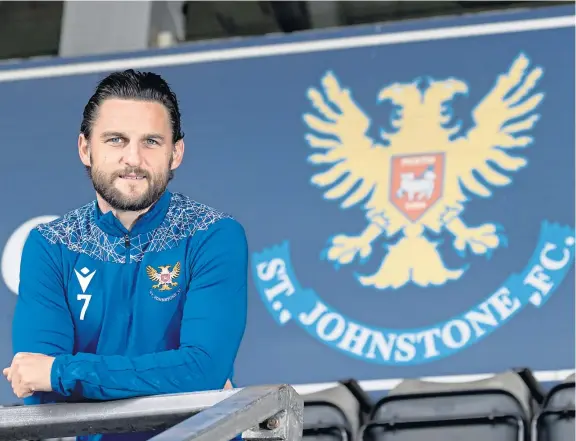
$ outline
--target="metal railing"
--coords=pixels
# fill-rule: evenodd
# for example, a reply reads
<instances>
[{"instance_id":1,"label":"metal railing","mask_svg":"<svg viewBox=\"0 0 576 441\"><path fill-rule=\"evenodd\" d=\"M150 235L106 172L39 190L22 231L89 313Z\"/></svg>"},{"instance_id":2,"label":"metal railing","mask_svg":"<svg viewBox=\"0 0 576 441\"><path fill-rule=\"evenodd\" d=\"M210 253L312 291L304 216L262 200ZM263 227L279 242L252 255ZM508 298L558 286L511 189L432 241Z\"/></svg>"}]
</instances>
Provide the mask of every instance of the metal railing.
<instances>
[{"instance_id":1,"label":"metal railing","mask_svg":"<svg viewBox=\"0 0 576 441\"><path fill-rule=\"evenodd\" d=\"M303 400L290 385L276 385L250 387L239 389L146 397L104 402L51 404L0 408L0 441L33 440L93 434L139 432L154 430L164 430L149 441L228 441L241 433L244 440L255 440L300 441L302 436L303 416Z\"/></svg>"}]
</instances>

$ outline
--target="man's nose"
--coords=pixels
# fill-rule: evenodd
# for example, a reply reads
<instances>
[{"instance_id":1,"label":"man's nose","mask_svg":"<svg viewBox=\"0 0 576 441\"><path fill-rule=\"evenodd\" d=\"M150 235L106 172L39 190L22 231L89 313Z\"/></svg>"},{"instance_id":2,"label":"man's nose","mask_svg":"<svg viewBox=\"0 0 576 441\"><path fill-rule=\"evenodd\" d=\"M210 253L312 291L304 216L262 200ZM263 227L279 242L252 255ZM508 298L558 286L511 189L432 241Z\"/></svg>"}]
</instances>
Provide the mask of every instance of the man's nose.
<instances>
[{"instance_id":1,"label":"man's nose","mask_svg":"<svg viewBox=\"0 0 576 441\"><path fill-rule=\"evenodd\" d=\"M141 152L140 146L136 143L131 143L124 148L124 155L123 160L125 164L134 167L139 167L142 161Z\"/></svg>"}]
</instances>

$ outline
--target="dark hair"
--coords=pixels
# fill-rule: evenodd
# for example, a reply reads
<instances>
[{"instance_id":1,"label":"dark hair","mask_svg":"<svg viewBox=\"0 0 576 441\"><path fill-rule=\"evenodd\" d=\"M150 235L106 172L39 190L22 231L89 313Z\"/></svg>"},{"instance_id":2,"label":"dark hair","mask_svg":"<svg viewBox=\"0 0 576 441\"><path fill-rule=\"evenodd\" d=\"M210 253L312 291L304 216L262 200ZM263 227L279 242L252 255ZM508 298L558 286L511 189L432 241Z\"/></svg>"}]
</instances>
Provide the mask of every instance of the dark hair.
<instances>
[{"instance_id":1,"label":"dark hair","mask_svg":"<svg viewBox=\"0 0 576 441\"><path fill-rule=\"evenodd\" d=\"M167 83L161 76L150 72L141 72L130 69L122 72L116 72L109 75L100 82L84 109L80 131L86 138L90 137L93 123L97 115L98 108L104 100L112 98L151 101L159 102L165 106L169 113L172 127L172 139L174 143L184 138L184 134L181 129L181 117L177 99Z\"/></svg>"}]
</instances>

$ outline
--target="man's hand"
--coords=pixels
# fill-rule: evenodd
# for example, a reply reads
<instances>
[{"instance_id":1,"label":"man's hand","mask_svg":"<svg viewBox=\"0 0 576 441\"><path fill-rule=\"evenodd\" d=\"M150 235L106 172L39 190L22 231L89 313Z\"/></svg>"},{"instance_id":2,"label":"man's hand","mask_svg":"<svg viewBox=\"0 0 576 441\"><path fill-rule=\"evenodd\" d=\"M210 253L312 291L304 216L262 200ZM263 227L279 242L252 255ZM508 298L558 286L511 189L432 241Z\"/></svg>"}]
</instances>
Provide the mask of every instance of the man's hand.
<instances>
[{"instance_id":1,"label":"man's hand","mask_svg":"<svg viewBox=\"0 0 576 441\"><path fill-rule=\"evenodd\" d=\"M52 391L51 384L51 370L55 358L41 354L27 353L17 353L13 359L11 366L3 370L3 374L11 384L15 395L20 398L25 398L30 396L35 392L48 392Z\"/></svg>"}]
</instances>

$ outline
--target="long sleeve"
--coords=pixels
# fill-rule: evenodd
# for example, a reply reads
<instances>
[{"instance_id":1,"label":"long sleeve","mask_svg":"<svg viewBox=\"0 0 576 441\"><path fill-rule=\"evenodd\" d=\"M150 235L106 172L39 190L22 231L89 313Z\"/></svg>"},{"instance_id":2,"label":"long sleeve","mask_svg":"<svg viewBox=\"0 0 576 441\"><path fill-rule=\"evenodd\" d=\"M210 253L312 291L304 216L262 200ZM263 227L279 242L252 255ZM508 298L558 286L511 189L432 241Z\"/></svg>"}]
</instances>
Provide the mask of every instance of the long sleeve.
<instances>
[{"instance_id":1,"label":"long sleeve","mask_svg":"<svg viewBox=\"0 0 576 441\"><path fill-rule=\"evenodd\" d=\"M12 344L14 353L22 352L39 353L52 356L72 353L74 344L74 325L66 301L64 282L62 272L62 259L59 247L48 243L37 230L32 230L26 241L21 258L19 291L12 324ZM23 401L27 404L38 404L57 401L62 401L62 397L52 393L37 393Z\"/></svg>"},{"instance_id":2,"label":"long sleeve","mask_svg":"<svg viewBox=\"0 0 576 441\"><path fill-rule=\"evenodd\" d=\"M127 356L104 356L84 353L57 356L52 369L52 389L65 396L80 390L82 396L89 399L104 400L168 393L177 393L221 389L230 375L245 329L247 309L247 272L248 250L244 230L239 223L231 219L222 219L194 236L194 250L189 257L192 270L192 277L184 307L180 336L179 349L131 357Z\"/></svg>"}]
</instances>

